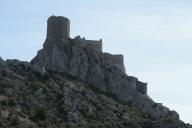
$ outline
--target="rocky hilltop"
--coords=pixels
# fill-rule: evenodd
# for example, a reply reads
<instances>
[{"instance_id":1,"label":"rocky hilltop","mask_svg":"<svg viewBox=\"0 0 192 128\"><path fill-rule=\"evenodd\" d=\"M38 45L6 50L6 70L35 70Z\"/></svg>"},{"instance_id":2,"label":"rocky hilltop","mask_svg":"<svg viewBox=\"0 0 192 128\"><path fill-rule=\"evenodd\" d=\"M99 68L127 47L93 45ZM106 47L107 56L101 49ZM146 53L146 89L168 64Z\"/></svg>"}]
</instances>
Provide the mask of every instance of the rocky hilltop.
<instances>
[{"instance_id":1,"label":"rocky hilltop","mask_svg":"<svg viewBox=\"0 0 192 128\"><path fill-rule=\"evenodd\" d=\"M190 126L180 121L179 116L176 111L171 111L160 103L156 103L147 95L147 84L140 81L136 78L126 74L123 57L123 55L114 55L102 52L102 40L87 40L78 36L73 39L70 36L70 22L67 18L59 16L51 16L48 21L47 37L43 46L43 49L39 50L35 58L30 62L22 62L18 60L6 60L0 59L0 127L5 128L48 128L79 127L86 128L94 127L97 128L104 127L121 128L189 128Z\"/></svg>"}]
</instances>

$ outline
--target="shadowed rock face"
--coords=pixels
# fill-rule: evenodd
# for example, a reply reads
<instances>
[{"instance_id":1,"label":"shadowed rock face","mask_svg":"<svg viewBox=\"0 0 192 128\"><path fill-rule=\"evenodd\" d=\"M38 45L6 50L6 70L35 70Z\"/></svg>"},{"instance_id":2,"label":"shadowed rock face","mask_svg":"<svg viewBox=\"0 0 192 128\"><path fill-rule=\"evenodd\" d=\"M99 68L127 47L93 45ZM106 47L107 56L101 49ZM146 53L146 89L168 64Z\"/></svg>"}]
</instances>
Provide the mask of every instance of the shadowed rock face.
<instances>
[{"instance_id":1,"label":"shadowed rock face","mask_svg":"<svg viewBox=\"0 0 192 128\"><path fill-rule=\"evenodd\" d=\"M102 53L102 41L91 40L87 40L78 36L73 39L68 38L69 34L69 21L67 18L59 17L49 17L48 24L48 35L42 49L38 52L36 57L30 63L37 69L43 72L48 70L67 73L80 79L86 82L95 87L106 94L113 96L123 103L131 105L140 109L145 112L147 112L155 119L165 116L169 111L169 109L163 106L152 101L147 94L147 84L139 81L134 77L127 76L125 72L124 61L122 55L114 55L107 53ZM66 40L62 40L61 37L65 39Z\"/></svg>"}]
</instances>

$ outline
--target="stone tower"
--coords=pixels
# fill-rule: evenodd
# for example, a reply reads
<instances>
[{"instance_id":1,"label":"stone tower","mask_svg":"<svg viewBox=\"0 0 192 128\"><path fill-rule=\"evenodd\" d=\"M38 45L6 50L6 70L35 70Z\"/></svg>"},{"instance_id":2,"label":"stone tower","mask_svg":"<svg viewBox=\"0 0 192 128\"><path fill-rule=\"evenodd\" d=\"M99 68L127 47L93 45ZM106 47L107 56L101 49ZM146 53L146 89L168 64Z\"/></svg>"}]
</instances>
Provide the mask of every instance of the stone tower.
<instances>
[{"instance_id":1,"label":"stone tower","mask_svg":"<svg viewBox=\"0 0 192 128\"><path fill-rule=\"evenodd\" d=\"M60 16L52 16L48 19L47 23L48 21L47 26L47 39L50 40L64 40L69 38L70 36L70 20L67 18Z\"/></svg>"}]
</instances>

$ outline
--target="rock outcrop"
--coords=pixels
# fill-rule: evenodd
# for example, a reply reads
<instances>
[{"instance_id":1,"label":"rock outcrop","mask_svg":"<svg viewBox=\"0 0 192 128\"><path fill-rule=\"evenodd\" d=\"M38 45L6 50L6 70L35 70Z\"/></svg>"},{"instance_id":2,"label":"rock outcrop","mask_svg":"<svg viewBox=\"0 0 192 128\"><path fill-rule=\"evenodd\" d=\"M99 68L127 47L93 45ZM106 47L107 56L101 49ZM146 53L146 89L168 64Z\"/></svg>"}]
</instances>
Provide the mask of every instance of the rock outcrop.
<instances>
[{"instance_id":1,"label":"rock outcrop","mask_svg":"<svg viewBox=\"0 0 192 128\"><path fill-rule=\"evenodd\" d=\"M3 59L0 57L0 71L2 71L2 70L7 68L5 63Z\"/></svg>"},{"instance_id":2,"label":"rock outcrop","mask_svg":"<svg viewBox=\"0 0 192 128\"><path fill-rule=\"evenodd\" d=\"M79 80L79 78L68 74L55 71L40 72L29 63L16 60L7 60L5 61L1 60L0 64L0 85L0 128L110 128L179 128L191 128L190 126L180 121L176 112L169 112L163 117L154 120L149 114L127 104L124 104L112 96L105 94L93 86L83 81ZM7 68L1 68L5 66Z\"/></svg>"}]
</instances>

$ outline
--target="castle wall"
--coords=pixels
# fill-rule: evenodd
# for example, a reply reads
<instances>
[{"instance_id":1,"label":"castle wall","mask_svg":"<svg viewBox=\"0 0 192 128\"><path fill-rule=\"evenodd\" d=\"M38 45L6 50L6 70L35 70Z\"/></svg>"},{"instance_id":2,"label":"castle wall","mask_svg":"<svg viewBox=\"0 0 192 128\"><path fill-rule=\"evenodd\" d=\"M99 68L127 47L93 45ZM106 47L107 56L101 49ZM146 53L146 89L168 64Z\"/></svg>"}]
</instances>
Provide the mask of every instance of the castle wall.
<instances>
[{"instance_id":1,"label":"castle wall","mask_svg":"<svg viewBox=\"0 0 192 128\"><path fill-rule=\"evenodd\" d=\"M71 44L72 44L79 47L84 48L85 48L86 52L93 53L91 52L98 53L102 53L102 42L97 40L86 40L82 38L78 37L80 38L76 38L72 40Z\"/></svg>"},{"instance_id":2,"label":"castle wall","mask_svg":"<svg viewBox=\"0 0 192 128\"><path fill-rule=\"evenodd\" d=\"M136 90L143 94L147 94L147 83L142 83L144 82L137 81L136 88L138 89Z\"/></svg>"},{"instance_id":3,"label":"castle wall","mask_svg":"<svg viewBox=\"0 0 192 128\"><path fill-rule=\"evenodd\" d=\"M113 68L114 67L125 73L124 59L123 55L112 55L108 53L104 53L103 56L103 62L105 67L109 68Z\"/></svg>"},{"instance_id":4,"label":"castle wall","mask_svg":"<svg viewBox=\"0 0 192 128\"><path fill-rule=\"evenodd\" d=\"M86 44L89 49L93 49L99 53L102 53L102 42L93 40L86 40L86 43L88 44Z\"/></svg>"}]
</instances>

